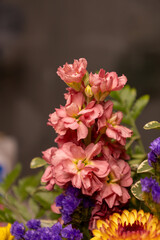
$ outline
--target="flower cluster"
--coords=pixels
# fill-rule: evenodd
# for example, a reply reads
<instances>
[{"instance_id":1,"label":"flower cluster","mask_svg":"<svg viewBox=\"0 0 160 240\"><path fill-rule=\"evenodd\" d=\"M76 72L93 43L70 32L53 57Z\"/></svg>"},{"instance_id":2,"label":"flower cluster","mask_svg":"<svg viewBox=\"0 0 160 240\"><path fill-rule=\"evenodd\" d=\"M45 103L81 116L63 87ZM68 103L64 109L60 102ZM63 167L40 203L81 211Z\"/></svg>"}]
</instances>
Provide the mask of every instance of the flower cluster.
<instances>
[{"instance_id":1,"label":"flower cluster","mask_svg":"<svg viewBox=\"0 0 160 240\"><path fill-rule=\"evenodd\" d=\"M62 226L59 222L55 224L51 227L41 227L40 221L35 219L31 219L33 220L28 221L26 225L28 229L26 229L24 225L22 223L14 222L11 228L11 232L12 234L15 238L15 240L22 240L20 239L29 240L60 240L64 239L71 240L81 240L83 236L81 232L80 234L80 231L74 228L73 228L71 224L64 228Z\"/></svg>"},{"instance_id":2,"label":"flower cluster","mask_svg":"<svg viewBox=\"0 0 160 240\"><path fill-rule=\"evenodd\" d=\"M125 161L129 159L125 151L126 139L131 137L133 131L121 125L123 115L121 111L113 112L113 101L104 99L113 91L117 91L123 88L127 81L126 77L123 75L119 77L115 72L106 72L101 68L98 74L88 73L86 69L87 65L86 59L82 58L78 60L74 60L73 64L66 63L63 67L59 67L57 73L60 77L69 87L64 95L66 101L65 105L55 109L55 112L49 115L48 125L52 126L58 135L55 141L58 145L58 148L52 147L43 152L43 159L49 164L42 177L42 182L46 183L46 189L52 190L55 184L64 189L68 189L68 185L80 190L83 196L87 196L93 199L95 204L95 208L99 208L100 205L104 205L104 208L111 209L118 205L122 205L128 202L130 198L127 188L132 184L131 172L130 165ZM60 210L64 223L70 222L71 216L82 200L77 198L78 190L74 194L68 195L66 193L61 195L57 198L56 203ZM95 215L96 214L92 214L92 223ZM51 207L55 211L55 204Z\"/></svg>"},{"instance_id":3,"label":"flower cluster","mask_svg":"<svg viewBox=\"0 0 160 240\"><path fill-rule=\"evenodd\" d=\"M160 186L158 182L154 179L153 180L151 176L149 179L148 177L143 178L145 179L141 179L141 183L142 191L147 193L151 193L153 201L156 203L160 203Z\"/></svg>"}]
</instances>

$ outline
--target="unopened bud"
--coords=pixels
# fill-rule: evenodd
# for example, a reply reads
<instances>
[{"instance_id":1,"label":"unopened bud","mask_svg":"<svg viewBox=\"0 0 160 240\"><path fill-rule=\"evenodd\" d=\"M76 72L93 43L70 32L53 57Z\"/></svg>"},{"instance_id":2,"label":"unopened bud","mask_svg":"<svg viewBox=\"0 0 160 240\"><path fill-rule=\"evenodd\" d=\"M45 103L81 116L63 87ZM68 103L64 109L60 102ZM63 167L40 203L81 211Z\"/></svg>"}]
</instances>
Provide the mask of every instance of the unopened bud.
<instances>
[{"instance_id":1,"label":"unopened bud","mask_svg":"<svg viewBox=\"0 0 160 240\"><path fill-rule=\"evenodd\" d=\"M91 98L93 95L93 93L91 87L88 85L85 89L85 93L87 97Z\"/></svg>"}]
</instances>

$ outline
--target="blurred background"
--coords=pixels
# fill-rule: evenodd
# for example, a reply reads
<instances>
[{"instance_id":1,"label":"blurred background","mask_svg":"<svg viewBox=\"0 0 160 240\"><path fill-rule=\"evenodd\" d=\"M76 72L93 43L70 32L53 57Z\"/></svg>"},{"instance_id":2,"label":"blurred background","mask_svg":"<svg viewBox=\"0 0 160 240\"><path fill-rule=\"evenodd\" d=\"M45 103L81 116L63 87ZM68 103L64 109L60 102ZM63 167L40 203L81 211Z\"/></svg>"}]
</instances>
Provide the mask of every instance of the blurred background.
<instances>
[{"instance_id":1,"label":"blurred background","mask_svg":"<svg viewBox=\"0 0 160 240\"><path fill-rule=\"evenodd\" d=\"M0 142L0 150L2 157L6 162L10 160L14 164L15 160L23 163L23 174L34 173L29 168L29 164L32 158L41 156L41 152L54 145L55 134L53 129L46 125L49 113L53 112L54 108L64 104L63 95L65 91L65 85L56 74L57 66L62 65L66 62L72 63L74 59L82 57L86 58L88 62L88 71L94 71L102 67L107 71L115 71L120 75L125 74L128 79L128 84L132 87L137 88L138 96L145 94L150 94L151 99L149 104L143 112L143 116L138 117L137 124L140 131L147 151L149 144L154 138L160 136L157 130L147 131L143 130L144 124L149 121L154 120L160 121L160 13L160 1L136 0L132 1L124 0L119 1L99 0L83 0L79 1L71 0L51 0L26 1L16 0L12 1L6 0L0 0L0 106L1 112L0 125L1 139L3 143Z\"/></svg>"}]
</instances>

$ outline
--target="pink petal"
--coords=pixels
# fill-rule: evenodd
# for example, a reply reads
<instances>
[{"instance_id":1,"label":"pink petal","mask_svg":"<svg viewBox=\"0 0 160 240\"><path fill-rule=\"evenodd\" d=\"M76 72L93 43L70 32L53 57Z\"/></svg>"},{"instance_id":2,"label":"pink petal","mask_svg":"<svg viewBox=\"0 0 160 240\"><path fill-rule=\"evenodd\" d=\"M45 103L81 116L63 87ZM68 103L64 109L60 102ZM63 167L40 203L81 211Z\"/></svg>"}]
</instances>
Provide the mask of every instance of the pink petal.
<instances>
[{"instance_id":1,"label":"pink petal","mask_svg":"<svg viewBox=\"0 0 160 240\"><path fill-rule=\"evenodd\" d=\"M102 146L101 142L96 143L98 144L92 144L94 143L89 144L85 150L86 155L87 159L91 159L95 156L99 154L101 151Z\"/></svg>"},{"instance_id":2,"label":"pink petal","mask_svg":"<svg viewBox=\"0 0 160 240\"><path fill-rule=\"evenodd\" d=\"M77 129L77 137L78 141L81 139L83 139L87 137L88 133L88 128L81 122L79 122L79 127Z\"/></svg>"}]
</instances>

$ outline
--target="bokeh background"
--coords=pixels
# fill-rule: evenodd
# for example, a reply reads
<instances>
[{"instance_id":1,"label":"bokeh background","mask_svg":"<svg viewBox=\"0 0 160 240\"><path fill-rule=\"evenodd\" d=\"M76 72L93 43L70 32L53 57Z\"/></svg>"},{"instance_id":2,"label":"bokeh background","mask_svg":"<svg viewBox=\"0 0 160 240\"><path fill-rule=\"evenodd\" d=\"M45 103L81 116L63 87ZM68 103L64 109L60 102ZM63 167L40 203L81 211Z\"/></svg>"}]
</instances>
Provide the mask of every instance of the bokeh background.
<instances>
[{"instance_id":1,"label":"bokeh background","mask_svg":"<svg viewBox=\"0 0 160 240\"><path fill-rule=\"evenodd\" d=\"M149 104L137 121L138 127L142 135L146 150L149 144L154 138L159 136L159 132L154 130L150 131L143 130L143 125L147 122L153 120L160 120L160 13L160 1L136 0L132 1L126 0L87 0L51 0L26 1L18 0L11 1L7 0L0 0L0 109L1 113L0 122L1 139L4 135L11 136L17 149L16 154L13 150L14 158L23 163L23 173L26 174L30 173L29 164L32 158L37 156L41 156L41 151L53 146L55 135L54 130L46 125L49 113L53 112L55 107L59 107L60 104L64 104L63 94L65 91L65 85L56 74L57 67L64 64L65 62L72 63L74 59L85 57L88 62L88 71L94 71L102 67L108 71L116 71L119 75L124 74L127 76L129 85L137 88L138 96L145 94L150 94L151 99Z\"/></svg>"}]
</instances>

